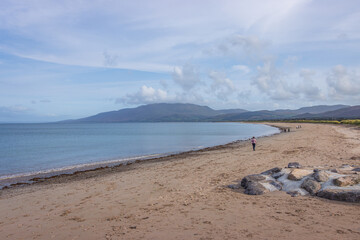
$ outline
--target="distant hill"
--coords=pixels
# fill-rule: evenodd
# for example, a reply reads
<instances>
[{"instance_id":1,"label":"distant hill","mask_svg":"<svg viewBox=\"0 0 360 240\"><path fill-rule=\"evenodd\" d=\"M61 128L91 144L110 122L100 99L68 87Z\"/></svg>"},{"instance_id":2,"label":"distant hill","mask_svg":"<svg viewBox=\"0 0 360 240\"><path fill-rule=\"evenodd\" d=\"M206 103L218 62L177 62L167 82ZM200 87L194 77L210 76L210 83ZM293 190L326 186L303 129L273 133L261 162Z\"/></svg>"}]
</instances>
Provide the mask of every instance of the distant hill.
<instances>
[{"instance_id":1,"label":"distant hill","mask_svg":"<svg viewBox=\"0 0 360 240\"><path fill-rule=\"evenodd\" d=\"M237 109L221 110L217 111L206 106L201 106L193 104L167 103L160 103L158 104L152 104L140 106L136 108L131 108L123 109L115 111L100 113L96 115L76 120L71 120L66 122L167 122L190 121L203 121L208 118L221 114L224 112L243 112L247 110Z\"/></svg>"},{"instance_id":2,"label":"distant hill","mask_svg":"<svg viewBox=\"0 0 360 240\"><path fill-rule=\"evenodd\" d=\"M237 113L241 113L248 112L248 110L242 109L226 109L222 110L217 110L217 113L220 114L228 114Z\"/></svg>"},{"instance_id":3,"label":"distant hill","mask_svg":"<svg viewBox=\"0 0 360 240\"><path fill-rule=\"evenodd\" d=\"M301 114L309 113L312 114L317 114L326 112L331 111L333 111L349 107L351 106L345 105L317 105L319 106L305 107L301 108L297 110L292 111L298 115Z\"/></svg>"},{"instance_id":4,"label":"distant hill","mask_svg":"<svg viewBox=\"0 0 360 240\"><path fill-rule=\"evenodd\" d=\"M311 114L309 113L297 115L295 118L306 119L351 119L360 118L360 105L356 105L358 106L354 106L338 109L333 111L329 111L317 114Z\"/></svg>"},{"instance_id":5,"label":"distant hill","mask_svg":"<svg viewBox=\"0 0 360 240\"><path fill-rule=\"evenodd\" d=\"M333 110L337 110L345 108L350 106L344 105L334 105L330 106L326 105L320 105L316 106L310 107L305 107L295 110L286 109L282 109L271 111L266 110L258 111L251 111L240 113L225 114L216 116L211 119L217 121L246 121L267 120L274 120L287 119L298 118L299 115L304 115L308 116L314 114L318 114Z\"/></svg>"},{"instance_id":6,"label":"distant hill","mask_svg":"<svg viewBox=\"0 0 360 240\"><path fill-rule=\"evenodd\" d=\"M75 123L80 122L102 122L106 123L115 122L185 122L208 121L240 121L263 120L272 120L310 118L351 118L360 117L359 110L359 106L352 107L345 105L335 105L331 106L323 105L301 108L296 110L282 109L271 111L266 110L258 111L249 111L242 109L235 109L215 110L209 107L192 104L172 103L159 103L140 106L135 108L130 108L107 112L102 113L92 116L75 120L68 120L63 122Z\"/></svg>"}]
</instances>

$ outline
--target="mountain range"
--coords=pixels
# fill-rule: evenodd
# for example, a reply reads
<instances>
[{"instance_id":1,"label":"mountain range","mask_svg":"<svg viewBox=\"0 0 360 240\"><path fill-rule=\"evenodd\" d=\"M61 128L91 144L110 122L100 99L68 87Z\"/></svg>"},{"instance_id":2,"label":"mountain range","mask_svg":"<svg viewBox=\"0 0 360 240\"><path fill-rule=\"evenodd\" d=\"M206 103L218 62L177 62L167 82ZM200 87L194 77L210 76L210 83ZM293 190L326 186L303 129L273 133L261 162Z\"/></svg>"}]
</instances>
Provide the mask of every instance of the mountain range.
<instances>
[{"instance_id":1,"label":"mountain range","mask_svg":"<svg viewBox=\"0 0 360 240\"><path fill-rule=\"evenodd\" d=\"M214 121L243 121L266 120L304 119L339 119L360 118L360 105L356 106L340 105L321 105L309 107L304 107L296 110L282 109L271 111L266 110L258 111L249 111L242 109L233 109L215 110L207 106L201 106L193 104L171 103L158 103L156 104L152 104L144 105L134 108L121 109L117 111L104 112L92 116L74 120L68 120L63 122L75 123L80 122L84 123L101 122L181 122Z\"/></svg>"}]
</instances>

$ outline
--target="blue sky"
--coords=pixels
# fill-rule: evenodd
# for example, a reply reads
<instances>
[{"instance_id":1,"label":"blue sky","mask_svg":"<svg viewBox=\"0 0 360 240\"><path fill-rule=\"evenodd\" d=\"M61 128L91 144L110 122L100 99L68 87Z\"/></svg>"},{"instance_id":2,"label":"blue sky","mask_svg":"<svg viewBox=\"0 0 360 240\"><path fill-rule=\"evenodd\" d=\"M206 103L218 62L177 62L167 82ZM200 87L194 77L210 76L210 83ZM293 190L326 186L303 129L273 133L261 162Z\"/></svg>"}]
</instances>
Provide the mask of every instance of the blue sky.
<instances>
[{"instance_id":1,"label":"blue sky","mask_svg":"<svg viewBox=\"0 0 360 240\"><path fill-rule=\"evenodd\" d=\"M292 108L322 104L339 104L360 105L360 2L356 0L312 0L194 1L110 1L83 1L1 0L0 5L0 122L48 121L83 117L101 112L159 102L179 102L206 105L216 109L227 108L244 108L250 110Z\"/></svg>"}]
</instances>

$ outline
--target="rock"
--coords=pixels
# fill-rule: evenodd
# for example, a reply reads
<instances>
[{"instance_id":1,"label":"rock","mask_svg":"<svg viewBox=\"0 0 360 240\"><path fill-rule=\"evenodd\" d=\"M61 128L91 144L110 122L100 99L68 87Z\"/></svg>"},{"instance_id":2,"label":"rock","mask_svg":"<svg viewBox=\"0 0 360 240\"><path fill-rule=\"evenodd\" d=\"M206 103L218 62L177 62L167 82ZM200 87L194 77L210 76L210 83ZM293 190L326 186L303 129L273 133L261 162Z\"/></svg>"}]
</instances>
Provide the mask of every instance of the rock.
<instances>
[{"instance_id":1,"label":"rock","mask_svg":"<svg viewBox=\"0 0 360 240\"><path fill-rule=\"evenodd\" d=\"M321 170L316 172L313 175L314 179L319 182L324 182L328 181L329 178L329 174L326 172Z\"/></svg>"},{"instance_id":2,"label":"rock","mask_svg":"<svg viewBox=\"0 0 360 240\"><path fill-rule=\"evenodd\" d=\"M360 177L358 176L343 176L345 177L341 177L333 180L333 183L337 186L341 187L345 186L358 184L360 181Z\"/></svg>"},{"instance_id":3,"label":"rock","mask_svg":"<svg viewBox=\"0 0 360 240\"><path fill-rule=\"evenodd\" d=\"M278 172L271 175L271 176L276 179L280 178L281 177L286 173L283 172Z\"/></svg>"},{"instance_id":4,"label":"rock","mask_svg":"<svg viewBox=\"0 0 360 240\"><path fill-rule=\"evenodd\" d=\"M291 180L299 181L300 180L306 176L312 173L314 171L303 169L295 169L293 170L292 170L288 176L288 179Z\"/></svg>"},{"instance_id":5,"label":"rock","mask_svg":"<svg viewBox=\"0 0 360 240\"><path fill-rule=\"evenodd\" d=\"M228 188L235 189L240 189L241 188L241 184L239 183L237 184L232 184L227 186Z\"/></svg>"},{"instance_id":6,"label":"rock","mask_svg":"<svg viewBox=\"0 0 360 240\"><path fill-rule=\"evenodd\" d=\"M247 187L244 193L250 195L261 195L265 193L269 192L269 190L263 186L260 182L251 181L247 183Z\"/></svg>"},{"instance_id":7,"label":"rock","mask_svg":"<svg viewBox=\"0 0 360 240\"><path fill-rule=\"evenodd\" d=\"M338 170L336 169L330 169L330 171L334 173L338 173Z\"/></svg>"},{"instance_id":8,"label":"rock","mask_svg":"<svg viewBox=\"0 0 360 240\"><path fill-rule=\"evenodd\" d=\"M348 169L352 167L348 164L342 164L340 168L344 168Z\"/></svg>"},{"instance_id":9,"label":"rock","mask_svg":"<svg viewBox=\"0 0 360 240\"><path fill-rule=\"evenodd\" d=\"M320 170L315 168L313 171L314 172L319 172Z\"/></svg>"},{"instance_id":10,"label":"rock","mask_svg":"<svg viewBox=\"0 0 360 240\"><path fill-rule=\"evenodd\" d=\"M352 169L352 171L359 172L360 172L360 168L356 168Z\"/></svg>"},{"instance_id":11,"label":"rock","mask_svg":"<svg viewBox=\"0 0 360 240\"><path fill-rule=\"evenodd\" d=\"M249 175L243 178L241 182L241 186L245 188L247 188L248 183L251 182L257 182L262 181L266 179L265 176L264 176L260 174L252 174L254 175Z\"/></svg>"},{"instance_id":12,"label":"rock","mask_svg":"<svg viewBox=\"0 0 360 240\"><path fill-rule=\"evenodd\" d=\"M301 187L305 189L307 191L312 195L315 195L321 188L321 184L318 182L310 178L306 179L301 185Z\"/></svg>"},{"instance_id":13,"label":"rock","mask_svg":"<svg viewBox=\"0 0 360 240\"><path fill-rule=\"evenodd\" d=\"M301 194L297 191L288 191L287 194L291 195L293 197L299 196Z\"/></svg>"},{"instance_id":14,"label":"rock","mask_svg":"<svg viewBox=\"0 0 360 240\"><path fill-rule=\"evenodd\" d=\"M273 186L278 190L280 190L278 191L282 190L282 184L278 182L271 180L267 182L269 183Z\"/></svg>"},{"instance_id":15,"label":"rock","mask_svg":"<svg viewBox=\"0 0 360 240\"><path fill-rule=\"evenodd\" d=\"M302 166L297 162L291 162L288 164L288 168L301 168Z\"/></svg>"},{"instance_id":16,"label":"rock","mask_svg":"<svg viewBox=\"0 0 360 240\"><path fill-rule=\"evenodd\" d=\"M270 169L261 173L261 174L265 175L269 175L280 172L281 170L281 168L277 167Z\"/></svg>"},{"instance_id":17,"label":"rock","mask_svg":"<svg viewBox=\"0 0 360 240\"><path fill-rule=\"evenodd\" d=\"M338 169L338 172L336 173L344 175L349 175L356 174L356 172L351 169L352 170L346 170Z\"/></svg>"},{"instance_id":18,"label":"rock","mask_svg":"<svg viewBox=\"0 0 360 240\"><path fill-rule=\"evenodd\" d=\"M344 189L324 189L326 190L319 191L317 194L318 197L326 198L327 199L340 201L353 202L359 203L360 201L360 190Z\"/></svg>"}]
</instances>

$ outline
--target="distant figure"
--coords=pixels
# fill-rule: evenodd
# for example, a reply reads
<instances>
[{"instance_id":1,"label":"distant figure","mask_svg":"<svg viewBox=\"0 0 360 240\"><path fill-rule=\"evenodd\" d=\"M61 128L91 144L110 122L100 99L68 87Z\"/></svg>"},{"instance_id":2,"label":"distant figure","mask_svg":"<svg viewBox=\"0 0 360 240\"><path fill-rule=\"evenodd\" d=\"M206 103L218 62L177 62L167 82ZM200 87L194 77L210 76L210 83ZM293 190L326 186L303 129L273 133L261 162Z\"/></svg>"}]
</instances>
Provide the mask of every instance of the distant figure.
<instances>
[{"instance_id":1,"label":"distant figure","mask_svg":"<svg viewBox=\"0 0 360 240\"><path fill-rule=\"evenodd\" d=\"M253 136L251 140L252 145L253 147L253 151L255 151L256 143L256 138Z\"/></svg>"}]
</instances>

